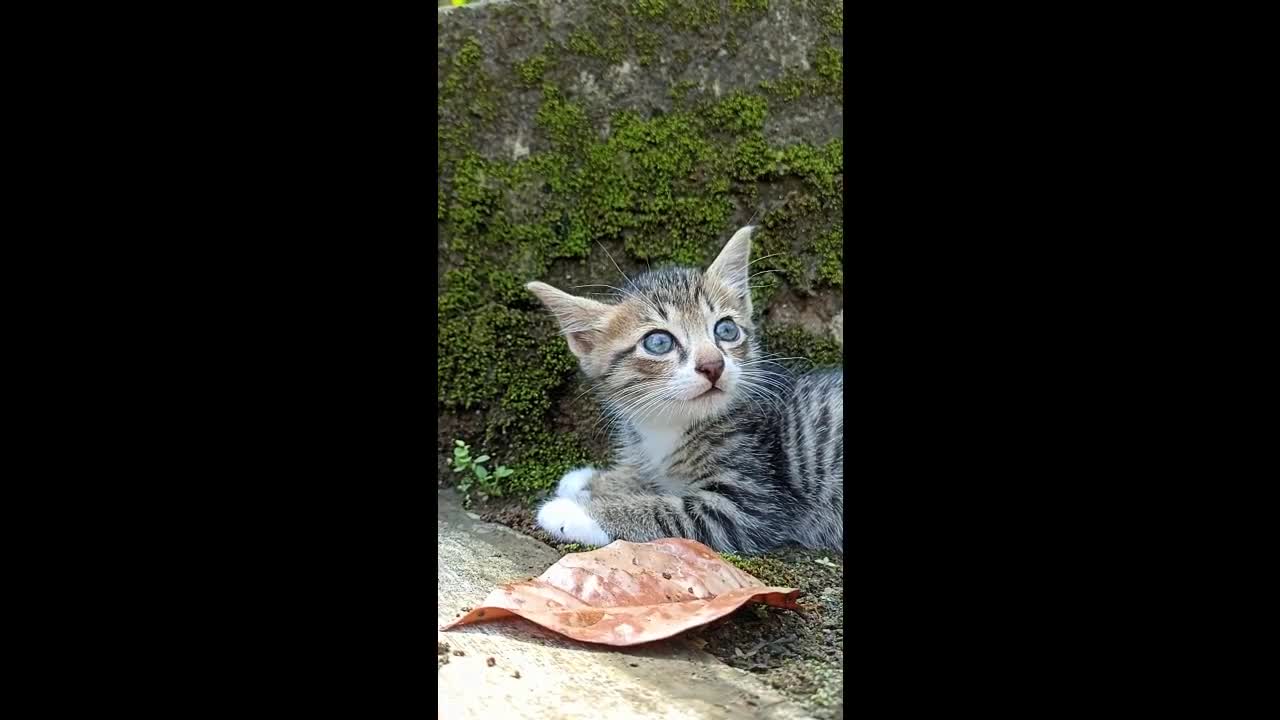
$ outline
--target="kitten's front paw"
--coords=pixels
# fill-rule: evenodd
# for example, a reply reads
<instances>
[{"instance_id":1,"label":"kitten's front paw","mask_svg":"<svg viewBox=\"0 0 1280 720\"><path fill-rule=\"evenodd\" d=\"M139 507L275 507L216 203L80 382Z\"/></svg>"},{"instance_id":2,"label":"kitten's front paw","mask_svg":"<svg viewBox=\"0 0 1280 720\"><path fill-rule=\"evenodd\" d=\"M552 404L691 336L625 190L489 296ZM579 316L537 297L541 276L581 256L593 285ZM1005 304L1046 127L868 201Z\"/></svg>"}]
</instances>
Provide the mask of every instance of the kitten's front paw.
<instances>
[{"instance_id":1,"label":"kitten's front paw","mask_svg":"<svg viewBox=\"0 0 1280 720\"><path fill-rule=\"evenodd\" d=\"M557 498L546 503L539 510L537 520L539 526L557 539L598 546L608 545L613 539L587 513L583 506L569 499Z\"/></svg>"},{"instance_id":2,"label":"kitten's front paw","mask_svg":"<svg viewBox=\"0 0 1280 720\"><path fill-rule=\"evenodd\" d=\"M565 474L559 482L556 492L556 497L572 499L577 498L581 492L589 494L589 484L596 471L589 467L585 467L572 470Z\"/></svg>"}]
</instances>

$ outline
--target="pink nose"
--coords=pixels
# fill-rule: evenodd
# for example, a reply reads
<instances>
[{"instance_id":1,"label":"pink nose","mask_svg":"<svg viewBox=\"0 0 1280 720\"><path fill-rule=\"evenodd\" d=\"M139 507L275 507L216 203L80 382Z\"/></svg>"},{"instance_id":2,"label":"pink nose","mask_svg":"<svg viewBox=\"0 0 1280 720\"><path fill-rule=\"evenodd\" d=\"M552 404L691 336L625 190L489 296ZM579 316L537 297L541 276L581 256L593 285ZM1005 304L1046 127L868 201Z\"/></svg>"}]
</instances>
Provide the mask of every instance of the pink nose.
<instances>
[{"instance_id":1,"label":"pink nose","mask_svg":"<svg viewBox=\"0 0 1280 720\"><path fill-rule=\"evenodd\" d=\"M718 357L713 361L700 363L695 368L696 372L703 375L708 378L713 385L719 380L724 368L724 362L722 357Z\"/></svg>"}]
</instances>

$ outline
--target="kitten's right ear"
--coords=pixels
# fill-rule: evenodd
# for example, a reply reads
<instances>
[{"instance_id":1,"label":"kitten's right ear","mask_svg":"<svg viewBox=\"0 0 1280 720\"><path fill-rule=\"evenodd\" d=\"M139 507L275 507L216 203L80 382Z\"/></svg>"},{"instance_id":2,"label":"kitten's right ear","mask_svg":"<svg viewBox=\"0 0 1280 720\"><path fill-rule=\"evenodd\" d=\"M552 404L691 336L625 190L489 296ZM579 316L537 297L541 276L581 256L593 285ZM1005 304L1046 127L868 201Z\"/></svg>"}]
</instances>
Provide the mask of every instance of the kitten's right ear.
<instances>
[{"instance_id":1,"label":"kitten's right ear","mask_svg":"<svg viewBox=\"0 0 1280 720\"><path fill-rule=\"evenodd\" d=\"M756 229L756 226L745 226L734 233L706 272L707 276L717 277L736 293L743 304L748 315L752 313L748 269L750 264L751 238Z\"/></svg>"},{"instance_id":2,"label":"kitten's right ear","mask_svg":"<svg viewBox=\"0 0 1280 720\"><path fill-rule=\"evenodd\" d=\"M597 343L604 319L611 309L609 305L569 294L547 284L535 281L525 285L526 289L533 293L556 318L572 352L581 360L585 360Z\"/></svg>"}]
</instances>

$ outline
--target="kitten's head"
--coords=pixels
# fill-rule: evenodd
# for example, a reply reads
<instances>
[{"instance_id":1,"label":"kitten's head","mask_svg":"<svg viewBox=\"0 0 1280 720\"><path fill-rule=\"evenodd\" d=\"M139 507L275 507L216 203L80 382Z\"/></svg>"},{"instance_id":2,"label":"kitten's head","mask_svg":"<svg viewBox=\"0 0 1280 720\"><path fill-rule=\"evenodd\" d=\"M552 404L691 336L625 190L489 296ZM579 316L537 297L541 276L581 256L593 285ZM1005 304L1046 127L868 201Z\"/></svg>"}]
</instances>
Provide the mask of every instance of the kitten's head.
<instances>
[{"instance_id":1,"label":"kitten's head","mask_svg":"<svg viewBox=\"0 0 1280 720\"><path fill-rule=\"evenodd\" d=\"M757 353L748 275L752 226L738 230L705 273L688 268L662 268L636 276L623 287L616 303L606 303L572 295L537 281L526 286L556 316L564 336L587 376L594 379L618 413L637 423L687 422L716 415L750 391L750 361Z\"/></svg>"}]
</instances>

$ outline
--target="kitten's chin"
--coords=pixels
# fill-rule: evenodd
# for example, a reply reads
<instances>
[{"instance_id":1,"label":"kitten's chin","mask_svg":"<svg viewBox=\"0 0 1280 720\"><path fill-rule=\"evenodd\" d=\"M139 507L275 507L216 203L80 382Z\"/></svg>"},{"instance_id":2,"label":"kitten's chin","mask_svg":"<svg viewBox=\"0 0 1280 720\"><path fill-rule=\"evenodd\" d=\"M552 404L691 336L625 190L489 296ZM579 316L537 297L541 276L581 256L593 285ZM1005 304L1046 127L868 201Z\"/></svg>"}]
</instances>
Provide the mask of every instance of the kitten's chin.
<instances>
[{"instance_id":1,"label":"kitten's chin","mask_svg":"<svg viewBox=\"0 0 1280 720\"><path fill-rule=\"evenodd\" d=\"M679 404L678 411L682 419L693 420L700 420L718 414L728 407L731 395L728 391L718 387L714 387Z\"/></svg>"}]
</instances>

